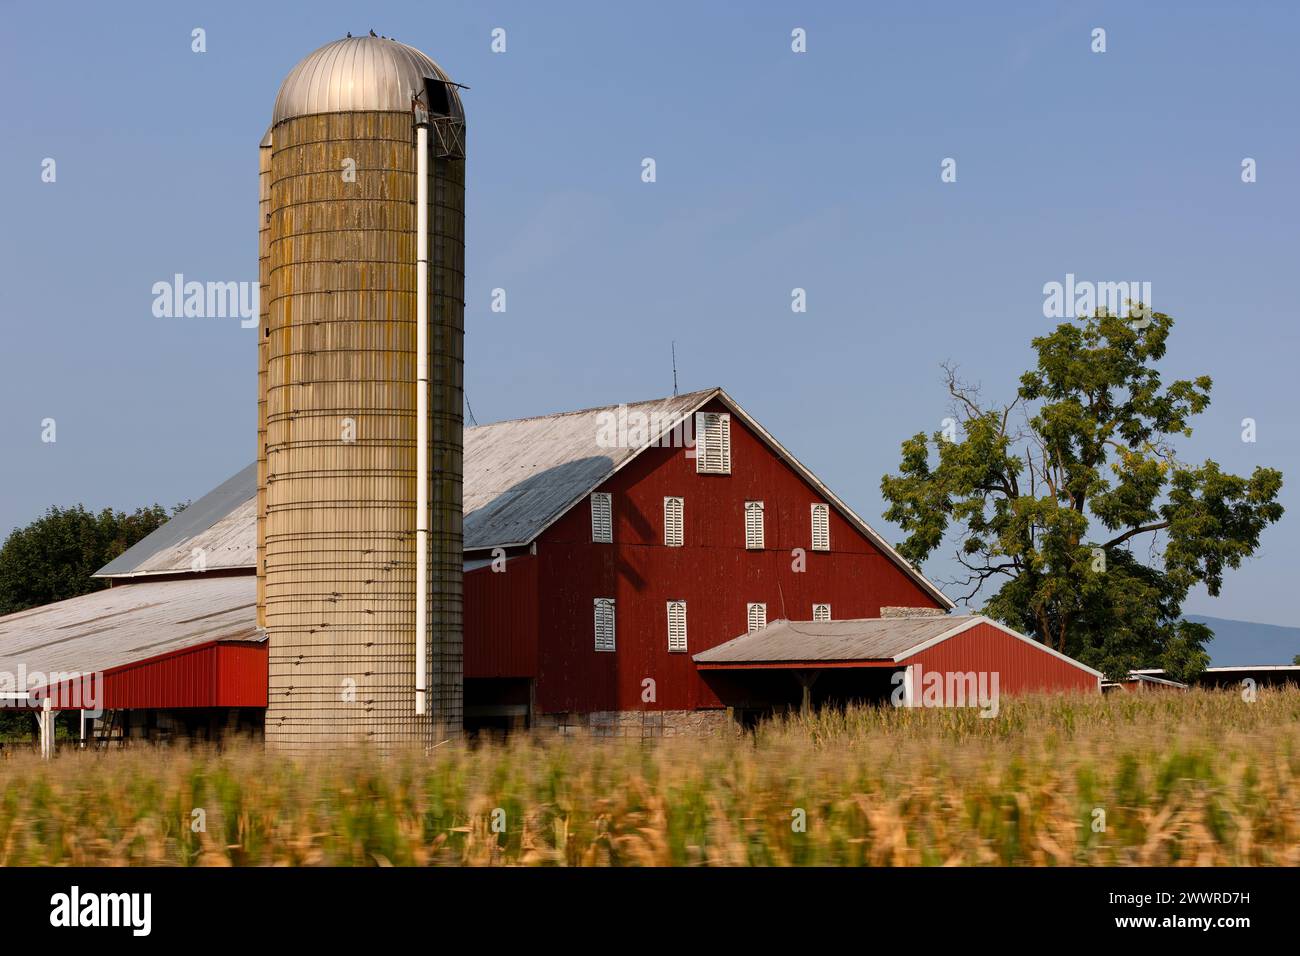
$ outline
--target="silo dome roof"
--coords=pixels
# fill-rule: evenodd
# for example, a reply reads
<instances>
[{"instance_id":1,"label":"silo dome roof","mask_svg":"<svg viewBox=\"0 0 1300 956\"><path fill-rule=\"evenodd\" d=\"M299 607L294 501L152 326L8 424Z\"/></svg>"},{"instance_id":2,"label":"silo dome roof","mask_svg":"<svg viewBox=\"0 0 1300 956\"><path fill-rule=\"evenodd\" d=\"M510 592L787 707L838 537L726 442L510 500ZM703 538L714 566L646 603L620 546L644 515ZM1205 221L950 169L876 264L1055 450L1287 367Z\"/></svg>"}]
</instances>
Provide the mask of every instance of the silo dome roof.
<instances>
[{"instance_id":1,"label":"silo dome roof","mask_svg":"<svg viewBox=\"0 0 1300 956\"><path fill-rule=\"evenodd\" d=\"M411 107L411 93L423 91L425 78L450 79L432 59L420 51L394 40L381 37L350 37L328 43L307 56L292 69L281 85L274 107L272 125L294 117L318 113L360 111L408 111ZM446 86L450 108L456 116L463 116L455 86Z\"/></svg>"}]
</instances>

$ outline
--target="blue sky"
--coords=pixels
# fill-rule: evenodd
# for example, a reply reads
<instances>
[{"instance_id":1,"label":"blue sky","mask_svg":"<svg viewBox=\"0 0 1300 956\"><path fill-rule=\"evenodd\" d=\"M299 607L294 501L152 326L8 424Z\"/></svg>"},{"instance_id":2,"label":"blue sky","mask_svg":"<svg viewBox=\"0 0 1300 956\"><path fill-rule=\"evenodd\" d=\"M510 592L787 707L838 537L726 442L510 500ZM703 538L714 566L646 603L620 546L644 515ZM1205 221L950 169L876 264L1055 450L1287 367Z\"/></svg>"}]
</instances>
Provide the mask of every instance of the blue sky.
<instances>
[{"instance_id":1,"label":"blue sky","mask_svg":"<svg viewBox=\"0 0 1300 956\"><path fill-rule=\"evenodd\" d=\"M1214 403L1179 452L1247 473L1259 463L1284 469L1288 515L1216 600L1194 594L1185 610L1279 624L1297 623L1288 592L1300 560L1300 440L1295 393L1300 130L1295 121L1300 10L1295 4L1113 3L314 3L4 4L0 59L5 105L0 170L3 343L0 358L0 533L35 518L49 504L126 507L196 498L255 457L255 332L233 319L156 319L151 286L179 272L198 280L256 280L256 154L280 80L303 55L346 32L373 29L425 50L462 84L469 121L466 390L479 422L658 396L671 392L670 342L676 341L681 390L721 384L882 532L879 476L897 467L899 441L947 415L938 363L951 359L992 398L1009 398L1045 320L1042 285L1053 280L1150 281L1155 307L1176 317L1166 373L1214 377ZM791 313L791 288L807 289L808 313ZM792 28L807 30L807 54L790 51ZM1242 158L1257 160L1258 182L1241 183ZM957 159L957 182L939 182L944 157ZM1242 418L1257 419L1258 441L1241 442ZM494 287L507 289L507 312L489 310ZM192 28L206 29L207 53L191 52ZM657 183L641 182L642 158L656 159ZM42 419L57 420L57 443L41 442ZM1090 52L1093 28L1106 29L1107 52ZM57 182L41 182L43 158L57 160ZM937 557L925 570L946 579L954 568ZM489 48L495 27L506 30L506 53Z\"/></svg>"}]
</instances>

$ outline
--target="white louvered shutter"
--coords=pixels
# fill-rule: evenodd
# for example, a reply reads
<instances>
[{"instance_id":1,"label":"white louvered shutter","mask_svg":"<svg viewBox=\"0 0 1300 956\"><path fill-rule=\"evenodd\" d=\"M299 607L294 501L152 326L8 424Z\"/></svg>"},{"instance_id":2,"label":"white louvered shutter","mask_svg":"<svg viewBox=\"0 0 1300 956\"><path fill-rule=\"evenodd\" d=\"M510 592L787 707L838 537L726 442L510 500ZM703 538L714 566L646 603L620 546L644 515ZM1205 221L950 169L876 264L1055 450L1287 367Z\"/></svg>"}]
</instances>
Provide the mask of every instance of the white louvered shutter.
<instances>
[{"instance_id":1,"label":"white louvered shutter","mask_svg":"<svg viewBox=\"0 0 1300 956\"><path fill-rule=\"evenodd\" d=\"M828 622L832 620L831 615L831 604L813 604L813 622L823 621Z\"/></svg>"},{"instance_id":2,"label":"white louvered shutter","mask_svg":"<svg viewBox=\"0 0 1300 956\"><path fill-rule=\"evenodd\" d=\"M747 606L747 617L748 631L752 633L766 626L767 622L766 605L763 603L749 603Z\"/></svg>"},{"instance_id":3,"label":"white louvered shutter","mask_svg":"<svg viewBox=\"0 0 1300 956\"><path fill-rule=\"evenodd\" d=\"M687 646L686 601L668 601L667 606L668 630L668 651L673 652L686 652Z\"/></svg>"},{"instance_id":4,"label":"white louvered shutter","mask_svg":"<svg viewBox=\"0 0 1300 956\"><path fill-rule=\"evenodd\" d=\"M812 550L819 551L830 551L829 536L829 506L824 503L814 503L811 507L811 532Z\"/></svg>"},{"instance_id":5,"label":"white louvered shutter","mask_svg":"<svg viewBox=\"0 0 1300 956\"><path fill-rule=\"evenodd\" d=\"M764 503L760 501L745 502L745 548L750 549L763 549L765 545L764 524Z\"/></svg>"},{"instance_id":6,"label":"white louvered shutter","mask_svg":"<svg viewBox=\"0 0 1300 956\"><path fill-rule=\"evenodd\" d=\"M696 457L697 473L731 474L730 413L701 412L696 414Z\"/></svg>"},{"instance_id":7,"label":"white louvered shutter","mask_svg":"<svg viewBox=\"0 0 1300 956\"><path fill-rule=\"evenodd\" d=\"M594 643L596 651L614 651L616 647L615 638L615 599L597 598L594 602Z\"/></svg>"},{"instance_id":8,"label":"white louvered shutter","mask_svg":"<svg viewBox=\"0 0 1300 956\"><path fill-rule=\"evenodd\" d=\"M672 547L681 547L684 543L684 500L680 497L664 497L664 545Z\"/></svg>"},{"instance_id":9,"label":"white louvered shutter","mask_svg":"<svg viewBox=\"0 0 1300 956\"><path fill-rule=\"evenodd\" d=\"M600 543L612 543L612 502L610 493L593 493L591 497L592 541Z\"/></svg>"}]
</instances>

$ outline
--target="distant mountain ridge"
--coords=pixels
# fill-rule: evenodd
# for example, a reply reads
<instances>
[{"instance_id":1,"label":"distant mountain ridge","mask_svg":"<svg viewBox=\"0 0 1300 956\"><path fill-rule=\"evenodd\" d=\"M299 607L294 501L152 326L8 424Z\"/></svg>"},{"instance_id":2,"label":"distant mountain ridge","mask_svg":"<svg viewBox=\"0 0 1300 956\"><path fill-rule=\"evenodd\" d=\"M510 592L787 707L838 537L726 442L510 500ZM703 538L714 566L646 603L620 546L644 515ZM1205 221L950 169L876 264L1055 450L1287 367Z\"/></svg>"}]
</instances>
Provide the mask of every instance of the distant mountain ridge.
<instances>
[{"instance_id":1,"label":"distant mountain ridge","mask_svg":"<svg viewBox=\"0 0 1300 956\"><path fill-rule=\"evenodd\" d=\"M1300 627L1274 625L1188 614L1183 616L1186 620L1206 625L1214 631L1214 638L1205 645L1210 656L1210 666L1242 666L1280 664L1291 664L1295 656L1300 653Z\"/></svg>"}]
</instances>

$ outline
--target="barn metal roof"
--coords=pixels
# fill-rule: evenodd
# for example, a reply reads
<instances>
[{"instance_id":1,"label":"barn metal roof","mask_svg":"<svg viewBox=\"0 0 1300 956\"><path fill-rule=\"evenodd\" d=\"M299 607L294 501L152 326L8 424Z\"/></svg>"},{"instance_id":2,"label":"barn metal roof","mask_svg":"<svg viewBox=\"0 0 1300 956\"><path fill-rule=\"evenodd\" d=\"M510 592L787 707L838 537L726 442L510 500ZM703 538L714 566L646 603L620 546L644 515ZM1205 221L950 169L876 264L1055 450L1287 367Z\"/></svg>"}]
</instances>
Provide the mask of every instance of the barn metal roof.
<instances>
[{"instance_id":1,"label":"barn metal roof","mask_svg":"<svg viewBox=\"0 0 1300 956\"><path fill-rule=\"evenodd\" d=\"M652 443L719 392L715 388L667 398L625 405L628 415L640 413L661 426L627 447L611 447L601 440L602 423L621 406L605 406L559 414L507 421L466 429L464 445L464 547L467 551L529 544L555 520Z\"/></svg>"},{"instance_id":2,"label":"barn metal roof","mask_svg":"<svg viewBox=\"0 0 1300 956\"><path fill-rule=\"evenodd\" d=\"M557 519L647 448L658 444L662 436L716 398L906 574L946 609L956 605L719 387L671 397L500 422L464 429L464 551L472 552L529 545ZM129 577L139 575L189 572L193 548L202 547L207 551L207 568L256 566L256 465L247 468L99 571L98 577ZM623 444L607 442L603 427L613 417L640 413L652 426L642 434L627 426Z\"/></svg>"},{"instance_id":3,"label":"barn metal roof","mask_svg":"<svg viewBox=\"0 0 1300 956\"><path fill-rule=\"evenodd\" d=\"M760 629L694 655L693 660L698 664L719 667L761 664L855 662L899 662L980 624L986 624L1095 676L1102 677L1100 672L984 615L945 615L919 618L876 618L818 622L777 620Z\"/></svg>"},{"instance_id":4,"label":"barn metal roof","mask_svg":"<svg viewBox=\"0 0 1300 956\"><path fill-rule=\"evenodd\" d=\"M256 498L257 486L256 463L244 469L195 502L96 572L95 577L128 577L191 571L196 549L202 552L206 570L256 567Z\"/></svg>"},{"instance_id":5,"label":"barn metal roof","mask_svg":"<svg viewBox=\"0 0 1300 956\"><path fill-rule=\"evenodd\" d=\"M216 576L172 581L151 581L116 587L0 617L0 673L67 672L94 673L214 641L257 641L262 639L256 626L255 579L249 576Z\"/></svg>"}]
</instances>

